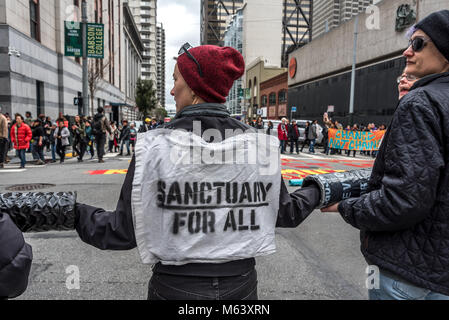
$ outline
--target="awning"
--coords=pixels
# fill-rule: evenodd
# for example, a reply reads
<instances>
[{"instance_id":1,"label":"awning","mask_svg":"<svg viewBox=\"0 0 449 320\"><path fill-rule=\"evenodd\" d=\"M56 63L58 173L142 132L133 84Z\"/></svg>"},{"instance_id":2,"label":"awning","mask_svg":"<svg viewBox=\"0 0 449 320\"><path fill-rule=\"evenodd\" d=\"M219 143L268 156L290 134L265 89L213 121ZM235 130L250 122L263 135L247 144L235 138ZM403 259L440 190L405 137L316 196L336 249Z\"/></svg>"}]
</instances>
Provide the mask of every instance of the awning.
<instances>
[{"instance_id":1,"label":"awning","mask_svg":"<svg viewBox=\"0 0 449 320\"><path fill-rule=\"evenodd\" d=\"M115 103L111 102L110 104L109 102L109 105L115 107L115 106L118 107L122 106L131 107L135 107L132 105L130 105L126 103Z\"/></svg>"}]
</instances>

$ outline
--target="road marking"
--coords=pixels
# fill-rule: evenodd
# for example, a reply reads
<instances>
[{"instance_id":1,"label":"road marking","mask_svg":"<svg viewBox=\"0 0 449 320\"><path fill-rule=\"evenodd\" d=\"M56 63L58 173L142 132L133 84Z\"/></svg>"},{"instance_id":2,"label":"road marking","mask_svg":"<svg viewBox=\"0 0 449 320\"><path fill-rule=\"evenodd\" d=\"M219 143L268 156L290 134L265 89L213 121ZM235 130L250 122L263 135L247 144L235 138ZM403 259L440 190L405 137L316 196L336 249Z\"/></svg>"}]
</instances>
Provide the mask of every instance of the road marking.
<instances>
[{"instance_id":1,"label":"road marking","mask_svg":"<svg viewBox=\"0 0 449 320\"><path fill-rule=\"evenodd\" d=\"M26 171L26 169L15 169L3 168L5 169L0 169L0 173L16 173Z\"/></svg>"},{"instance_id":2,"label":"road marking","mask_svg":"<svg viewBox=\"0 0 449 320\"><path fill-rule=\"evenodd\" d=\"M91 175L103 175L120 174L126 174L128 170L126 169L115 169L111 170L97 170L89 171L87 172Z\"/></svg>"},{"instance_id":3,"label":"road marking","mask_svg":"<svg viewBox=\"0 0 449 320\"><path fill-rule=\"evenodd\" d=\"M302 179L310 175L324 174L326 173L345 172L346 170L323 169L306 170L304 169L299 170L295 169L283 169L285 170L281 170L282 176L285 180L298 179Z\"/></svg>"}]
</instances>

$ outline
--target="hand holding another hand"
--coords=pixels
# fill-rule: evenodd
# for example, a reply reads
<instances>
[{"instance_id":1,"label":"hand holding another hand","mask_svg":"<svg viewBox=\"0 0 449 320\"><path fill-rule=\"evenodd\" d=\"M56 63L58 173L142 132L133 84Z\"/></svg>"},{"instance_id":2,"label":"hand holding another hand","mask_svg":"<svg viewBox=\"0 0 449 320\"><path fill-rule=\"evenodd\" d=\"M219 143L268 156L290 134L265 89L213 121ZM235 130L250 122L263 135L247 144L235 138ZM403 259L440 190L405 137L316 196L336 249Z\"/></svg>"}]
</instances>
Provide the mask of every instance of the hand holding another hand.
<instances>
[{"instance_id":1,"label":"hand holding another hand","mask_svg":"<svg viewBox=\"0 0 449 320\"><path fill-rule=\"evenodd\" d=\"M332 205L321 209L321 212L339 212L338 209L338 207L339 203L337 203Z\"/></svg>"}]
</instances>

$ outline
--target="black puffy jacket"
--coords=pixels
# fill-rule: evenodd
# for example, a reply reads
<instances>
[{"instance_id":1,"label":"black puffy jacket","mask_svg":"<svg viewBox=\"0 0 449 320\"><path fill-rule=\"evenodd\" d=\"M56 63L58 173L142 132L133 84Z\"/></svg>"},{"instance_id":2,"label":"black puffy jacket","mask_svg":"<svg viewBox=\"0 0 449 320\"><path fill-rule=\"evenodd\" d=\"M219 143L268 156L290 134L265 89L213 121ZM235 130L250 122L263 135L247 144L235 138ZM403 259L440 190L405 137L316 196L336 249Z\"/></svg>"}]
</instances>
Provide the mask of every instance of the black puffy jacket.
<instances>
[{"instance_id":1,"label":"black puffy jacket","mask_svg":"<svg viewBox=\"0 0 449 320\"><path fill-rule=\"evenodd\" d=\"M115 212L108 212L102 209L82 204L77 204L76 223L76 229L81 239L85 242L101 249L124 250L131 249L136 247L131 204L132 185L135 169L135 158L133 157L121 191L120 197ZM229 113L223 105L206 103L206 104L189 106L185 108L170 122L159 127L171 129L181 129L193 132L193 121L201 121L201 133L208 129L214 128L219 130L224 138L226 129L239 129L246 130L250 127L230 117ZM310 214L319 203L320 193L318 187L312 186L300 189L290 194L288 192L284 182L281 182L280 203L276 227L296 227ZM217 264L209 263L192 263L180 266L156 264L152 271L169 274L210 277L221 276L234 276L243 274L254 268L255 258L250 258Z\"/></svg>"},{"instance_id":2,"label":"black puffy jacket","mask_svg":"<svg viewBox=\"0 0 449 320\"><path fill-rule=\"evenodd\" d=\"M416 82L412 89L400 102L384 138L374 165L369 185L370 192L358 198L351 198L341 202L338 208L341 215L348 223L361 230L361 250L368 262L393 273L418 286L447 295L449 295L449 73L427 76Z\"/></svg>"},{"instance_id":3,"label":"black puffy jacket","mask_svg":"<svg viewBox=\"0 0 449 320\"><path fill-rule=\"evenodd\" d=\"M26 243L21 232L13 222L7 213L3 213L0 209L0 300L4 298L13 298L18 296L26 290L28 283L28 278L31 266L33 256L32 255L32 247Z\"/></svg>"}]
</instances>

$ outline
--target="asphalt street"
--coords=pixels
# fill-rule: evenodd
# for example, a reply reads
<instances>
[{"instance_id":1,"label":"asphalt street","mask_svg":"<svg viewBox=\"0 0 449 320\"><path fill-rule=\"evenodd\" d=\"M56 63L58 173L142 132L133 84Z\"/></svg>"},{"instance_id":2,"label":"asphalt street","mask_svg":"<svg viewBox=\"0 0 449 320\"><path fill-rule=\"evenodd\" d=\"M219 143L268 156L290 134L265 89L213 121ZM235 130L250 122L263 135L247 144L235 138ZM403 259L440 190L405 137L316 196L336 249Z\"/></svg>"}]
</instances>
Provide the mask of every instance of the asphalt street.
<instances>
[{"instance_id":1,"label":"asphalt street","mask_svg":"<svg viewBox=\"0 0 449 320\"><path fill-rule=\"evenodd\" d=\"M365 287L366 264L360 252L359 232L344 222L337 213L323 213L316 209L300 226L294 229L277 229L276 236L277 253L268 256L257 258L257 269L259 280L258 294L260 299L367 299L367 291ZM137 249L126 251L102 251L84 243L78 237L76 231L25 234L26 241L33 247L34 258L27 291L19 299L146 299L148 281L152 275L151 266L142 264ZM0 172L0 192L7 192L6 188L19 184L42 183L55 185L39 191L77 191L77 201L109 210L114 210L131 157L118 157L114 154L106 154L105 163L100 164L94 159L79 163L74 159L69 159L63 164L53 163L42 166L27 165L24 170L20 170L16 158ZM367 156L348 157L341 155L323 155L318 150L317 154L282 155L283 174L285 179L300 178L307 174L340 170L349 170L372 166L373 160ZM68 289L65 283L72 273L72 266L76 266L79 271L80 279L79 288ZM290 192L298 187L288 187Z\"/></svg>"}]
</instances>

